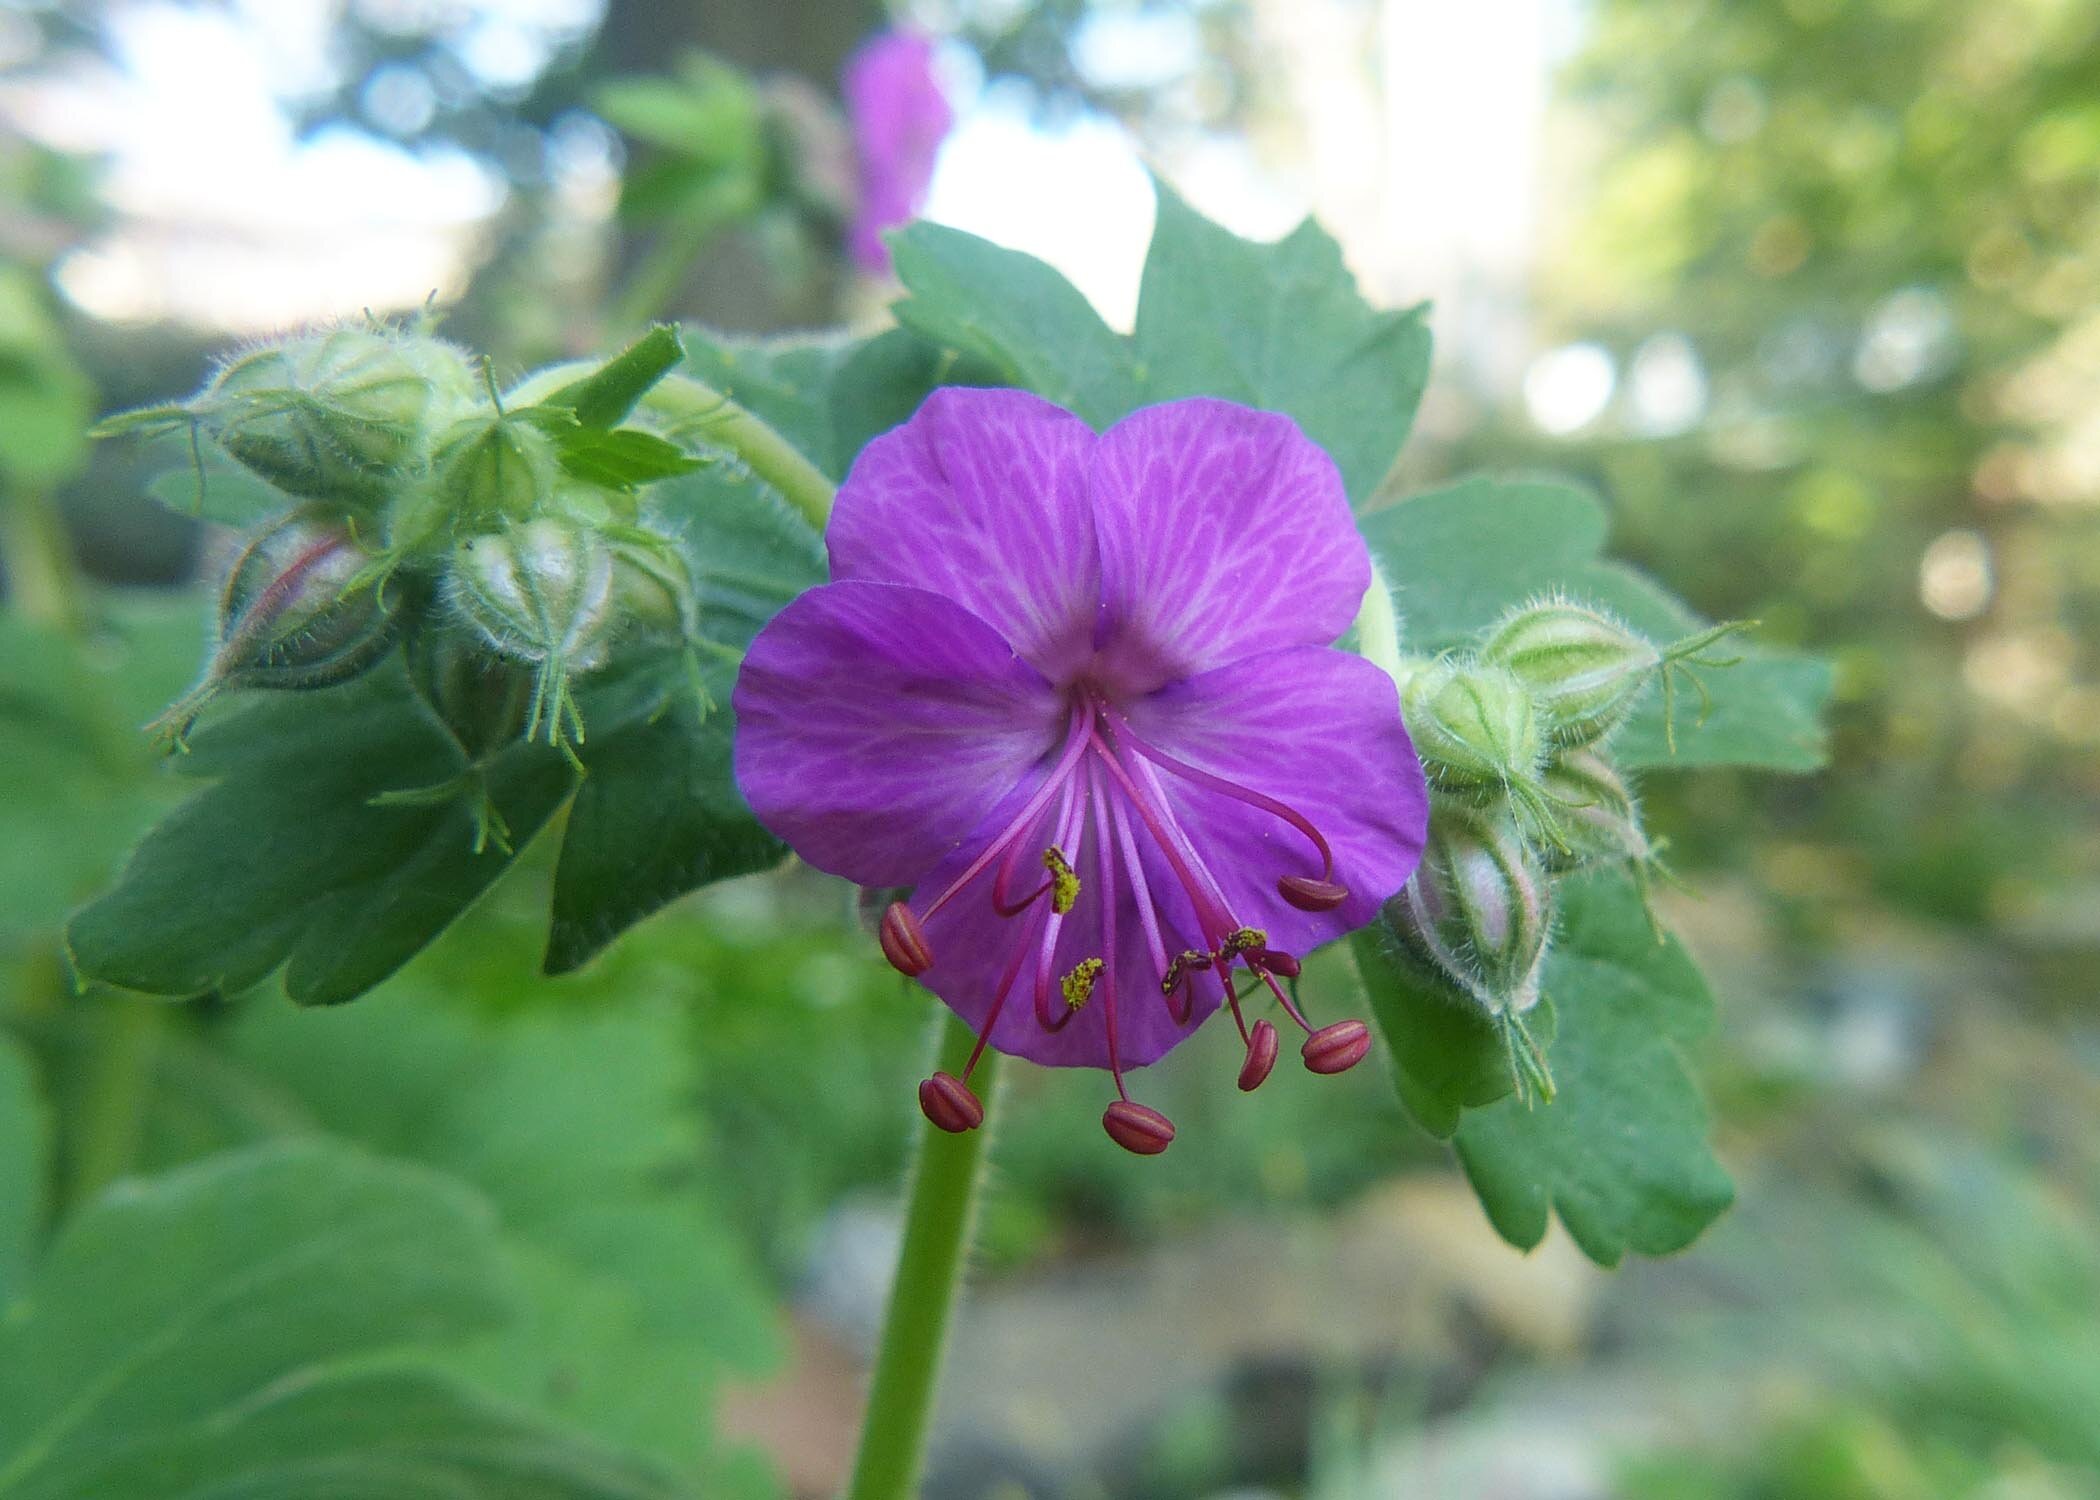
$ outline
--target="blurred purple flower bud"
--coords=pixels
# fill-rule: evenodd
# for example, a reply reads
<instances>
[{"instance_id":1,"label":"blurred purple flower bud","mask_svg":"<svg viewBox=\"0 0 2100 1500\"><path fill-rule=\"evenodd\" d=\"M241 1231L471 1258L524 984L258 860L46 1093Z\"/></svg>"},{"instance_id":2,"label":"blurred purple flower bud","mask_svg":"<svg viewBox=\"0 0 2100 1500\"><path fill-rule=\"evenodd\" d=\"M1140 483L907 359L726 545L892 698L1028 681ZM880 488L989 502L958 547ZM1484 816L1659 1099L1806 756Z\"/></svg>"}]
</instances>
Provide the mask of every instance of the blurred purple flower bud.
<instances>
[{"instance_id":1,"label":"blurred purple flower bud","mask_svg":"<svg viewBox=\"0 0 2100 1500\"><path fill-rule=\"evenodd\" d=\"M861 46L846 63L842 77L842 91L852 128L858 165L859 203L848 233L848 251L865 271L887 273L891 259L882 232L910 220L922 206L940 147L954 121L954 114L934 75L934 43L922 34L893 30L880 33Z\"/></svg>"}]
</instances>

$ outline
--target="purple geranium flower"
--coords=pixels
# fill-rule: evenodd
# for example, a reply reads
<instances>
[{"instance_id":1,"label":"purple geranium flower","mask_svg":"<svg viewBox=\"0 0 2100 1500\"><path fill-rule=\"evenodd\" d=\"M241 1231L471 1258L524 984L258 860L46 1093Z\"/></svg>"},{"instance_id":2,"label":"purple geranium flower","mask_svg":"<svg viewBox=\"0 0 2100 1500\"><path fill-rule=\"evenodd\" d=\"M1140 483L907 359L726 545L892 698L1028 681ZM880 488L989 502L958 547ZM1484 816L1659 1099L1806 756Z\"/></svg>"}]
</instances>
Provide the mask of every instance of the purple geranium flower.
<instances>
[{"instance_id":1,"label":"purple geranium flower","mask_svg":"<svg viewBox=\"0 0 2100 1500\"><path fill-rule=\"evenodd\" d=\"M934 75L934 44L921 34L887 30L864 43L846 62L841 82L858 160L859 202L848 232L848 248L856 263L876 274L887 272L891 261L882 232L910 220L920 208L931 181L938 151L953 123L953 112Z\"/></svg>"},{"instance_id":2,"label":"purple geranium flower","mask_svg":"<svg viewBox=\"0 0 2100 1500\"><path fill-rule=\"evenodd\" d=\"M736 688L738 781L759 819L815 866L867 886L913 886L882 918L882 951L968 1021L984 1043L1046 1065L1108 1068L1119 1093L1103 1121L1116 1141L1141 1153L1164 1149L1174 1130L1164 1116L1127 1098L1123 1071L1157 1061L1223 1004L1248 1044L1240 1087L1258 1086L1276 1058L1275 1026L1246 1020L1235 980L1266 988L1308 1036L1303 1055L1314 1072L1339 1072L1362 1058L1371 1038L1360 1020L1312 1028L1284 988L1306 950L1364 924L1413 872L1426 831L1426 787L1387 674L1330 644L1351 624L1371 575L1334 463L1286 417L1204 398L1148 407L1099 435L1068 412L1022 391L946 388L862 453L840 492L827 534L833 581L795 599L753 641ZM964 1070L922 1084L921 1105L938 1126L960 1131L983 1118Z\"/></svg>"}]
</instances>

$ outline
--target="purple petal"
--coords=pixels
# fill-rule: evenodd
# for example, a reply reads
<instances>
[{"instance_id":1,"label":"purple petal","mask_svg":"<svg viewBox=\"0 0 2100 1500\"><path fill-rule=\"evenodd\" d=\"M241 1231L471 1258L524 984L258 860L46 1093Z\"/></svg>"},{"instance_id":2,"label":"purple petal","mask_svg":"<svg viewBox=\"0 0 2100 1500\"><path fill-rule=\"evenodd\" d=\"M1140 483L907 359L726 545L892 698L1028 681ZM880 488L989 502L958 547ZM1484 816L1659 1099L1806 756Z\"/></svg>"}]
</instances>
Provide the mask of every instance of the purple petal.
<instances>
[{"instance_id":1,"label":"purple petal","mask_svg":"<svg viewBox=\"0 0 2100 1500\"><path fill-rule=\"evenodd\" d=\"M1319 856L1310 841L1287 821L1154 764L1150 769L1200 856L1222 886L1237 921L1266 930L1271 946L1300 954L1373 920L1382 901L1403 887L1417 864L1426 832L1428 801L1423 772L1401 720L1396 689L1382 669L1345 651L1300 647L1248 659L1169 687L1132 706L1129 723L1148 743L1191 766L1287 804L1319 830L1334 851L1335 878L1351 891L1342 907L1327 913L1303 913L1280 900L1275 881L1287 874L1319 875Z\"/></svg>"},{"instance_id":2,"label":"purple petal","mask_svg":"<svg viewBox=\"0 0 2100 1500\"><path fill-rule=\"evenodd\" d=\"M1369 555L1354 525L1335 464L1289 418L1209 398L1170 402L1134 413L1101 436L1090 480L1108 622L1103 668L1125 692L1139 692L1260 652L1333 643L1352 623L1370 579Z\"/></svg>"},{"instance_id":3,"label":"purple petal","mask_svg":"<svg viewBox=\"0 0 2100 1500\"><path fill-rule=\"evenodd\" d=\"M751 643L735 691L737 781L758 819L812 865L865 885L910 884L947 856L1057 742L1067 718L1059 698L992 628L951 600L916 588L844 581L815 588L785 607Z\"/></svg>"},{"instance_id":4,"label":"purple petal","mask_svg":"<svg viewBox=\"0 0 2100 1500\"><path fill-rule=\"evenodd\" d=\"M839 494L827 534L833 577L913 585L955 600L1002 634L1017 652L1053 681L1062 681L1091 654L1101 575L1086 489L1087 464L1097 439L1084 422L1046 401L1021 391L951 387L934 391L908 422L870 443L860 454Z\"/></svg>"},{"instance_id":5,"label":"purple petal","mask_svg":"<svg viewBox=\"0 0 2100 1500\"><path fill-rule=\"evenodd\" d=\"M1087 957L1108 959L1106 971L1084 1007L1057 1031L1046 1030L1036 1017L1035 986L1049 902L1041 899L1018 917L1000 917L991 905L991 873L983 875L923 924L936 961L921 979L981 1035L1011 960L1019 950L1025 958L991 1033L994 1048L1045 1066L1109 1067L1108 1022L1111 995L1116 1011L1117 1059L1126 1070L1151 1064L1193 1033L1222 1001L1216 985L1200 990L1188 1022L1176 1023L1159 988L1160 972L1147 939L1119 844L1110 842L1111 872L1105 882L1099 869L1102 821L1091 817L1076 849L1065 846L1082 881L1078 903L1059 925L1049 966L1052 1001L1059 1001L1058 981ZM1191 908L1134 813L1129 817L1147 889L1156 901L1167 954L1201 945ZM1040 779L1039 775L979 828L962 849L922 883L911 904L921 915L1017 813ZM1055 840L1047 814L1020 847L1014 895L1026 894L1041 877L1040 851ZM1109 899L1113 899L1115 940L1112 950L1106 933Z\"/></svg>"}]
</instances>

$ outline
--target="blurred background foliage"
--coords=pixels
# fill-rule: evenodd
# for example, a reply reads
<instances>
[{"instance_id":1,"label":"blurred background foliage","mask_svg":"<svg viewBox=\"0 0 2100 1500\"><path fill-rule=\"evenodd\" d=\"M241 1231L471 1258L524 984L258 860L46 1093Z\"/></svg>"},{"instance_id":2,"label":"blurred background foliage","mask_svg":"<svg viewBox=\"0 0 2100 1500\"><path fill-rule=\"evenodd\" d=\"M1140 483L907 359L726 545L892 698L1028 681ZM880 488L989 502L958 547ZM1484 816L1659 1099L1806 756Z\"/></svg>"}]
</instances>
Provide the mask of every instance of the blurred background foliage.
<instances>
[{"instance_id":1,"label":"blurred background foliage","mask_svg":"<svg viewBox=\"0 0 2100 1500\"><path fill-rule=\"evenodd\" d=\"M1836 657L1841 700L1832 770L1789 784L1702 773L1654 786L1651 814L1693 890L1671 903L1723 995L1721 1030L1701 1062L1742 1202L1686 1257L1599 1277L1558 1236L1528 1260L1504 1249L1375 1077L1227 1099L1223 1037L1195 1042L1157 1085L1183 1132L1167 1172L1096 1148L1082 1085L1026 1069L1015 1087L929 1494L1930 1498L2100 1495L2100 149L2100 0L1500 0L1460 19L1394 0L926 0L897 17L849 0L360 0L299 5L4 0L0 17L0 522L10 610L0 624L0 913L8 1026L39 1079L0 1120L34 1167L0 1182L0 1299L43 1235L114 1180L273 1140L328 1138L445 1173L493 1203L516 1318L430 1356L457 1374L727 1494L826 1493L851 1442L855 1378L878 1312L928 1007L876 961L838 888L805 873L702 893L560 982L532 973L547 861L528 865L380 996L338 1012L298 1013L268 992L166 1008L69 988L57 927L171 795L137 726L189 680L202 611L185 583L220 540L140 499L164 456L83 443L93 414L192 388L216 349L298 319L441 299L455 334L515 367L607 345L657 313L752 333L876 318L888 292L839 253L854 188L835 80L849 49L890 18L937 34L960 114L932 211L1060 262L1115 318L1139 152L1210 214L1255 233L1317 208L1377 296L1438 298L1439 373L1395 493L1477 466L1576 473L1611 498L1615 545L1709 614ZM256 96L155 153L82 115L149 121L153 89L214 57Z\"/></svg>"}]
</instances>

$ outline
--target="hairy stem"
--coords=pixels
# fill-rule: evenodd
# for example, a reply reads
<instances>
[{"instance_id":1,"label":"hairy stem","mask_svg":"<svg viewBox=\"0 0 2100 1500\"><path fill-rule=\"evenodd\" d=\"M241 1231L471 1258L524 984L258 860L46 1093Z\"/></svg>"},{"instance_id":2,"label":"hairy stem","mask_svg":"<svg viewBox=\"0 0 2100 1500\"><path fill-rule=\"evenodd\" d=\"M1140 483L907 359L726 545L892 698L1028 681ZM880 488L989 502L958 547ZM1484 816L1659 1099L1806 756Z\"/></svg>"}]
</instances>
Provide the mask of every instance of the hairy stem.
<instances>
[{"instance_id":1,"label":"hairy stem","mask_svg":"<svg viewBox=\"0 0 2100 1500\"><path fill-rule=\"evenodd\" d=\"M950 1135L929 1123L922 1124L900 1256L877 1357L856 1464L846 1500L914 1500L951 1319L965 1266L986 1160L989 1124L961 1135ZM957 1017L947 1015L940 1031L938 1067L960 1077L975 1041L970 1031ZM971 1080L989 1113L994 1102L998 1054L986 1051Z\"/></svg>"},{"instance_id":2,"label":"hairy stem","mask_svg":"<svg viewBox=\"0 0 2100 1500\"><path fill-rule=\"evenodd\" d=\"M713 387L684 375L673 374L652 389L644 403L671 422L670 437L686 436L734 453L757 477L773 487L820 532L828 521L837 488L816 466L775 429Z\"/></svg>"}]
</instances>

